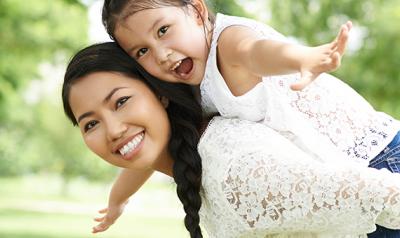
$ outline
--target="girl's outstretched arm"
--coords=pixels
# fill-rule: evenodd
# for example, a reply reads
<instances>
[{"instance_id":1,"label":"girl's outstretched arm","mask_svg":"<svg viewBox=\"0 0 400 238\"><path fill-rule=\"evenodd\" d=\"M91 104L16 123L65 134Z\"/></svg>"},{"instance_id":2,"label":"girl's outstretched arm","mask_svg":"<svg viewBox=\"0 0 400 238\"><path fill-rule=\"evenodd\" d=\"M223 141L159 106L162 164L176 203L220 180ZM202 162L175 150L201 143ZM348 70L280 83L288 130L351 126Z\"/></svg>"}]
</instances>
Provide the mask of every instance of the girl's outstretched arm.
<instances>
[{"instance_id":1,"label":"girl's outstretched arm","mask_svg":"<svg viewBox=\"0 0 400 238\"><path fill-rule=\"evenodd\" d=\"M218 42L218 60L224 78L228 85L243 85L244 81L240 83L228 81L232 80L236 80L234 76L230 77L229 71L235 71L240 70L259 78L264 76L280 75L301 72L301 80L292 86L292 90L300 90L304 88L322 73L332 71L338 68L346 47L348 38L348 34L353 24L350 21L342 25L336 39L329 43L314 47L310 47L278 41L263 39L253 30L242 26L233 26L226 29L221 33Z\"/></svg>"},{"instance_id":2,"label":"girl's outstretched arm","mask_svg":"<svg viewBox=\"0 0 400 238\"><path fill-rule=\"evenodd\" d=\"M136 193L143 184L147 181L149 177L153 174L154 170L143 170L123 169L117 178L112 187L109 197L108 207L100 210L99 213L104 214L103 216L93 219L100 224L98 224L92 228L92 233L102 232L108 229L118 218L122 213L124 208L128 201L129 197Z\"/></svg>"}]
</instances>

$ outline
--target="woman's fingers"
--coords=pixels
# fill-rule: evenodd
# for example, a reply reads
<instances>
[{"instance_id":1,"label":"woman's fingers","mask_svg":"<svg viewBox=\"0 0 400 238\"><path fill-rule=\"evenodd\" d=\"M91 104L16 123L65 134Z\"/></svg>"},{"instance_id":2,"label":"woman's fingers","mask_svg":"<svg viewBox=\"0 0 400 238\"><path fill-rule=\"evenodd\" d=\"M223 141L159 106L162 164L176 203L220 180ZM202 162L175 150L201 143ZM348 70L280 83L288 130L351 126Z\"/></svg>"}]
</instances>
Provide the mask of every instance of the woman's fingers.
<instances>
[{"instance_id":1,"label":"woman's fingers","mask_svg":"<svg viewBox=\"0 0 400 238\"><path fill-rule=\"evenodd\" d=\"M104 208L98 211L100 213L106 213L108 210L108 208Z\"/></svg>"},{"instance_id":2,"label":"woman's fingers","mask_svg":"<svg viewBox=\"0 0 400 238\"><path fill-rule=\"evenodd\" d=\"M93 233L102 232L108 229L113 223L113 222L109 220L111 219L107 219L107 216L104 216L104 217L97 219L99 220L95 219L95 221L100 222L102 222L93 227L92 231Z\"/></svg>"},{"instance_id":3,"label":"woman's fingers","mask_svg":"<svg viewBox=\"0 0 400 238\"><path fill-rule=\"evenodd\" d=\"M104 223L101 223L99 224L98 225L93 227L92 232L93 233L103 232L104 231L108 229L109 227L110 226Z\"/></svg>"},{"instance_id":4,"label":"woman's fingers","mask_svg":"<svg viewBox=\"0 0 400 238\"><path fill-rule=\"evenodd\" d=\"M105 221L104 220L106 216L102 216L104 217L100 217L94 218L94 221L99 222Z\"/></svg>"}]
</instances>

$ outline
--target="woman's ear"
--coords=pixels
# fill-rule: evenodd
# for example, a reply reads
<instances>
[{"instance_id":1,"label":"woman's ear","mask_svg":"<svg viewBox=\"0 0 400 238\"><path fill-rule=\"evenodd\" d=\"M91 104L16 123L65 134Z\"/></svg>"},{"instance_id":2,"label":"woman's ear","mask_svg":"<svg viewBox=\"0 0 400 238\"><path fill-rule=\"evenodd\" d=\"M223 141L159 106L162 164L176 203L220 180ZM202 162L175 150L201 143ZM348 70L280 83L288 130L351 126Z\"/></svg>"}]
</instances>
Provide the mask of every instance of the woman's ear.
<instances>
[{"instance_id":1,"label":"woman's ear","mask_svg":"<svg viewBox=\"0 0 400 238\"><path fill-rule=\"evenodd\" d=\"M198 24L203 25L207 22L208 18L208 9L204 0L193 0L191 5L195 9L192 9L193 11L194 16L196 16L196 20Z\"/></svg>"},{"instance_id":2,"label":"woman's ear","mask_svg":"<svg viewBox=\"0 0 400 238\"><path fill-rule=\"evenodd\" d=\"M160 100L162 105L163 105L164 108L167 108L169 104L169 99L163 96L161 96Z\"/></svg>"}]
</instances>

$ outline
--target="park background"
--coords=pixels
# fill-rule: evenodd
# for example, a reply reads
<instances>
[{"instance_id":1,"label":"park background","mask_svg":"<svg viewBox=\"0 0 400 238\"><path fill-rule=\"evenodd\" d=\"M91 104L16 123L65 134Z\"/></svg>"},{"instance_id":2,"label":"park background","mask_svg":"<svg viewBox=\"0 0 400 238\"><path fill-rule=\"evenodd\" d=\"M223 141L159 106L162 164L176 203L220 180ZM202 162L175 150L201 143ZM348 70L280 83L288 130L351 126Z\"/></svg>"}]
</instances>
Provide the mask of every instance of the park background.
<instances>
[{"instance_id":1,"label":"park background","mask_svg":"<svg viewBox=\"0 0 400 238\"><path fill-rule=\"evenodd\" d=\"M137 237L144 238L167 237L187 237L182 221L183 213L172 181L158 173L131 199L126 212L109 231L94 236L90 233L96 211L106 205L109 188L118 170L92 155L85 147L79 133L64 116L61 104L60 88L66 64L74 52L91 43L109 40L101 25L100 12L103 1L89 0L0 0L0 238L62 238L107 237L112 238ZM315 45L329 42L334 38L341 24L352 19L354 26L348 48L340 69L333 74L352 86L378 110L386 112L400 119L400 26L400 0L240 0L209 0L209 5L214 11L253 18L265 22L297 42L308 45Z\"/></svg>"}]
</instances>

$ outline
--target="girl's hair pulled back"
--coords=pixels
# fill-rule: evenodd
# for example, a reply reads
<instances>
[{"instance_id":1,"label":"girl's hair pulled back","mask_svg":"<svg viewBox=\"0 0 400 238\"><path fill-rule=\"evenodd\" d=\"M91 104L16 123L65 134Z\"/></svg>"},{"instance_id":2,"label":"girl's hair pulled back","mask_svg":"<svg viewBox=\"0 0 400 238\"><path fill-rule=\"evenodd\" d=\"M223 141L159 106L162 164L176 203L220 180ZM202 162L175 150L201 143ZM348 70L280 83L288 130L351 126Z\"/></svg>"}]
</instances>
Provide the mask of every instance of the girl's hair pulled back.
<instances>
[{"instance_id":1,"label":"girl's hair pulled back","mask_svg":"<svg viewBox=\"0 0 400 238\"><path fill-rule=\"evenodd\" d=\"M191 6L197 10L193 4L193 0L105 0L102 11L102 21L105 28L111 39L116 40L114 35L116 28L118 24L123 24L128 17L140 11L148 9L154 9L162 7L179 7L186 8ZM207 20L214 24L215 17L209 9L209 19L208 19L203 19L204 23Z\"/></svg>"}]
</instances>

